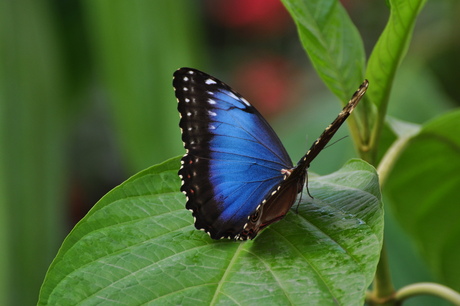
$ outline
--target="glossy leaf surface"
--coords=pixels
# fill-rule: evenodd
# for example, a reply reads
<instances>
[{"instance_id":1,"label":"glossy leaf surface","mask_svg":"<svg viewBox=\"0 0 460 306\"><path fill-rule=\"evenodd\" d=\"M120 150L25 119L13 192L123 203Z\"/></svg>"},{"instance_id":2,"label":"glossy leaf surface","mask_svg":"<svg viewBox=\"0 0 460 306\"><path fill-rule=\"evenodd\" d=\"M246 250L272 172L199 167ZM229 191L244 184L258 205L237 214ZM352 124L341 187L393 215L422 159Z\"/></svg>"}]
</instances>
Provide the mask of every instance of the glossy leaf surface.
<instances>
[{"instance_id":1,"label":"glossy leaf surface","mask_svg":"<svg viewBox=\"0 0 460 306\"><path fill-rule=\"evenodd\" d=\"M297 212L293 210L281 221L267 228L254 241L240 242L229 240L213 241L204 233L194 228L191 213L184 209L185 198L179 191L180 180L177 175L180 160L176 158L148 169L134 176L107 194L74 229L65 240L48 273L42 288L39 304L109 304L115 301L128 304L245 304L253 302L269 304L303 303L307 300L312 304L352 304L363 300L365 291L372 281L382 242L383 217L378 180L374 169L363 161L351 160L339 171L323 177L309 176L309 191L315 198L311 199L305 194Z\"/></svg>"}]
</instances>

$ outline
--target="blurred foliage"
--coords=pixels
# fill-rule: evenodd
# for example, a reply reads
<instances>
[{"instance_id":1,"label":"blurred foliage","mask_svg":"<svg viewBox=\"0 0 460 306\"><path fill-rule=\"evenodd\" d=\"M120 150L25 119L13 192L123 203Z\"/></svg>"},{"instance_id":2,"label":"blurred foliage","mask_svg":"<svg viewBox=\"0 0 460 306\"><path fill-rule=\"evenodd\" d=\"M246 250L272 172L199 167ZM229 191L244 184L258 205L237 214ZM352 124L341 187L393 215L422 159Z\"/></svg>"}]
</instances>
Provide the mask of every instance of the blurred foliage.
<instances>
[{"instance_id":1,"label":"blurred foliage","mask_svg":"<svg viewBox=\"0 0 460 306\"><path fill-rule=\"evenodd\" d=\"M264 10L255 8L236 11L227 7L219 7L221 1L122 1L118 0L54 1L17 0L0 2L0 207L0 242L5 250L0 257L0 305L27 305L36 303L40 283L66 232L107 191L133 173L182 152L173 92L170 84L173 71L182 66L191 66L205 70L232 84L248 73L248 67L259 73L235 88L244 94L251 88L260 88L255 104L263 113L270 112L261 102L270 98L259 94L266 88L280 88L277 101L272 99L270 118L294 159L302 155L311 142L333 118L338 107L307 62L287 13L276 5L262 3ZM457 79L459 45L456 24L460 11L458 0L428 2L416 26L412 43L408 50L407 60L402 63L394 84L389 109L391 115L420 123L459 104L460 93L455 83ZM387 226L391 262L396 285L435 279L426 269L417 249L408 238L403 242L391 240L403 236L399 227L390 221ZM385 1L342 1L364 39L364 47L368 52L383 28L387 17ZM314 163L313 172L329 173L355 154L349 140L345 139L325 150ZM274 63L283 69L257 69L256 61L266 67L273 67ZM243 6L248 0L233 2Z\"/></svg>"},{"instance_id":2,"label":"blurred foliage","mask_svg":"<svg viewBox=\"0 0 460 306\"><path fill-rule=\"evenodd\" d=\"M0 241L7 252L0 263L2 272L0 304L29 305L36 303L39 286L59 244L69 227L69 209L79 217L88 209L84 203L94 204L92 183L98 182L97 195L103 194L130 174L181 151L173 93L170 86L172 72L180 66L196 64L200 47L196 18L200 15L192 12L197 8L185 1L163 2L137 1L94 1L70 2L21 0L0 2L0 90L0 146L2 154L0 184L1 195L0 202L1 222ZM97 180L101 168L106 171L105 180ZM85 139L74 138L73 135L86 135ZM107 148L121 152L114 155ZM150 141L140 141L149 135ZM94 147L86 146L86 142L93 143Z\"/></svg>"},{"instance_id":3,"label":"blurred foliage","mask_svg":"<svg viewBox=\"0 0 460 306\"><path fill-rule=\"evenodd\" d=\"M6 222L1 224L3 232L8 233L7 242L2 248L5 252L7 262L2 262L0 266L7 266L9 273L1 273L7 285L0 302L6 305L16 304L27 305L34 303L39 285L50 261L64 235L62 218L64 209L66 184L64 160L65 136L68 130L66 104L62 102L68 99L66 91L67 83L52 16L49 6L35 1L3 1L0 5L1 34L0 69L0 125L1 174L2 192L0 198L1 211L5 213L2 217Z\"/></svg>"}]
</instances>

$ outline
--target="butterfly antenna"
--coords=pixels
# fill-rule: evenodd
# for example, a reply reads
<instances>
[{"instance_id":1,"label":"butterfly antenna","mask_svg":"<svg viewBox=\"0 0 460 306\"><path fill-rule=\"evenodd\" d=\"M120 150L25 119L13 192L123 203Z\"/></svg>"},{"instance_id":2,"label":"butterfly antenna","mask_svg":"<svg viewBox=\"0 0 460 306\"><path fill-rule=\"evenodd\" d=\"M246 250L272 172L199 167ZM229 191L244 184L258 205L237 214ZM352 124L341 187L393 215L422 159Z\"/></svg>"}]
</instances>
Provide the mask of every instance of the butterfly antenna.
<instances>
[{"instance_id":1,"label":"butterfly antenna","mask_svg":"<svg viewBox=\"0 0 460 306\"><path fill-rule=\"evenodd\" d=\"M348 135L346 135L344 136L330 144L328 144L328 145L324 147L324 149L329 148L331 146L332 146L340 141L342 141L344 139L348 137Z\"/></svg>"}]
</instances>

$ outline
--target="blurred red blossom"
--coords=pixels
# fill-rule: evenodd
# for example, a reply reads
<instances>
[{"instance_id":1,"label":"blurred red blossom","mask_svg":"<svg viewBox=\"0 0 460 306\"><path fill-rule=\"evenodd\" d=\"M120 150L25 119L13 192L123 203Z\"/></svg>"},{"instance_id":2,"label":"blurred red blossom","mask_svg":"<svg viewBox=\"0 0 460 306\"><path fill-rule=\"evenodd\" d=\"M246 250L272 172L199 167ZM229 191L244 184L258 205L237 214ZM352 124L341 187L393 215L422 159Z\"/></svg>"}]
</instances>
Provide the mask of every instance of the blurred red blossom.
<instances>
[{"instance_id":1,"label":"blurred red blossom","mask_svg":"<svg viewBox=\"0 0 460 306\"><path fill-rule=\"evenodd\" d=\"M277 34L284 31L291 23L289 15L280 0L235 0L231 1L225 0L207 0L207 7L210 14L216 23L228 28L233 28L245 30L245 34L266 35Z\"/></svg>"},{"instance_id":2,"label":"blurred red blossom","mask_svg":"<svg viewBox=\"0 0 460 306\"><path fill-rule=\"evenodd\" d=\"M256 59L241 62L239 66L235 68L233 75L234 80L232 84L249 102L257 107L266 118L274 117L291 106L295 98L295 93L298 92L297 83L292 81L296 79L296 71L286 59L278 56L263 56Z\"/></svg>"}]
</instances>

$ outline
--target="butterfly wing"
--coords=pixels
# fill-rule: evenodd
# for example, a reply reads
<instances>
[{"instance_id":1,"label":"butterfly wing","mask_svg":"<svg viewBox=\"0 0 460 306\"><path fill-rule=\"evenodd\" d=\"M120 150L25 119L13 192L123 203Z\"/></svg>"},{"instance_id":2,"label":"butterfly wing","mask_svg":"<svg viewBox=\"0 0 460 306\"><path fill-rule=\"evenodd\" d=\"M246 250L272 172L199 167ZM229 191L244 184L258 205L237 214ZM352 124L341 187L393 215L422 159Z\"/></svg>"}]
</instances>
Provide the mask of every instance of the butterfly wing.
<instances>
[{"instance_id":1,"label":"butterfly wing","mask_svg":"<svg viewBox=\"0 0 460 306\"><path fill-rule=\"evenodd\" d=\"M241 233L248 219L265 199L276 189L286 176L282 170L293 168L292 162L278 137L270 126L254 107L249 104L243 97L222 82L198 70L187 68L181 68L174 73L173 85L178 102L178 109L181 116L180 125L186 153L182 159L182 166L179 172L182 182L181 191L187 195L186 208L192 210L195 220L195 226L208 232L212 238L217 239L224 237L233 238Z\"/></svg>"}]
</instances>

